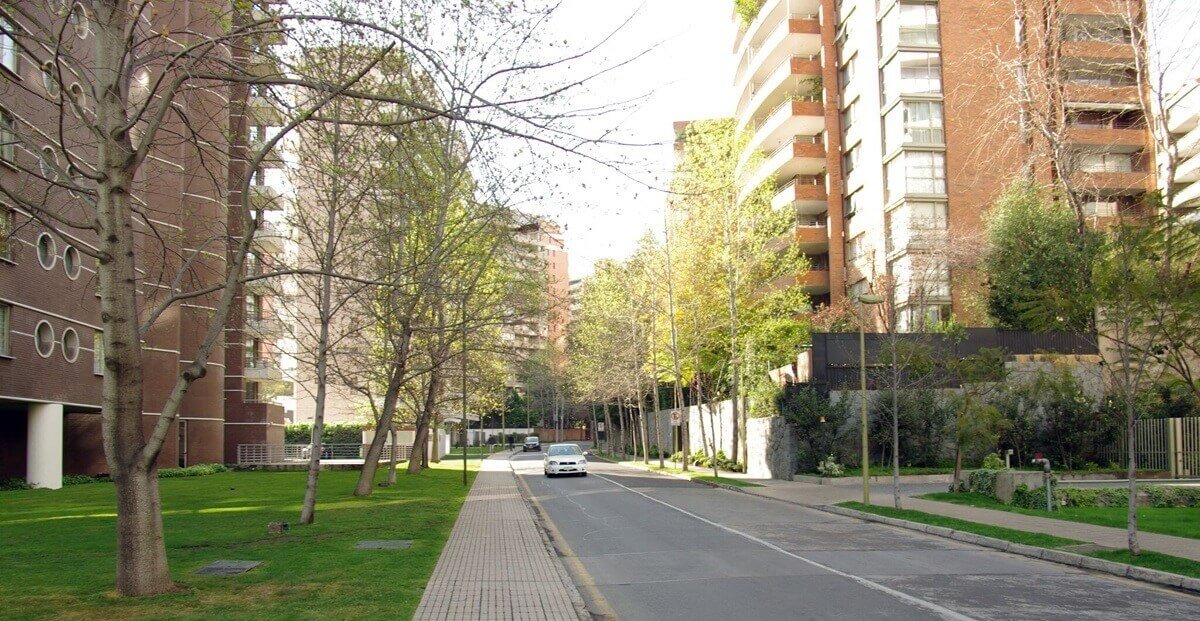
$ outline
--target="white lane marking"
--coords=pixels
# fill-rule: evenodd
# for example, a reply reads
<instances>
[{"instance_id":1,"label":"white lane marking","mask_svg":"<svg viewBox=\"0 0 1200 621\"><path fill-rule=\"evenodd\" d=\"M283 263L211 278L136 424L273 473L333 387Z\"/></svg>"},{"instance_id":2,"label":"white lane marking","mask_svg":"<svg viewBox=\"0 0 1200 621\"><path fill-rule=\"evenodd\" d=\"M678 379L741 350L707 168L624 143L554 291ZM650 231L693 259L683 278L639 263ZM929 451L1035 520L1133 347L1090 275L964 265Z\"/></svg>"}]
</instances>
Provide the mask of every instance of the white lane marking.
<instances>
[{"instance_id":1,"label":"white lane marking","mask_svg":"<svg viewBox=\"0 0 1200 621\"><path fill-rule=\"evenodd\" d=\"M873 581L838 570L794 553L752 535L702 517L696 514L626 486L605 476L593 473L597 477L605 480L626 490L684 514L692 518L743 537L768 548L837 575L854 581L867 587L893 596L911 604L927 609L944 618L959 621L978 621L970 617L956 612L929 601L901 592Z\"/></svg>"}]
</instances>

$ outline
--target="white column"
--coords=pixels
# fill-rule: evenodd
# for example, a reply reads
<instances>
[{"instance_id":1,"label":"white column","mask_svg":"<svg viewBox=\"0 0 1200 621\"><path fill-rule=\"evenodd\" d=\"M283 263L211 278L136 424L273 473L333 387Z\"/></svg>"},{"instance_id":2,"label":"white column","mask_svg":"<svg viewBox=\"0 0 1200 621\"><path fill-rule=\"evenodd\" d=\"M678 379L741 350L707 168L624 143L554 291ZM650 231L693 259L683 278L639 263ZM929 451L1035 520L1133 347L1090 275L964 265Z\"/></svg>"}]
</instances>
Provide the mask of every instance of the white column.
<instances>
[{"instance_id":1,"label":"white column","mask_svg":"<svg viewBox=\"0 0 1200 621\"><path fill-rule=\"evenodd\" d=\"M27 481L31 486L39 488L58 489L62 488L63 442L64 413L62 404L31 404L28 411L27 446Z\"/></svg>"}]
</instances>

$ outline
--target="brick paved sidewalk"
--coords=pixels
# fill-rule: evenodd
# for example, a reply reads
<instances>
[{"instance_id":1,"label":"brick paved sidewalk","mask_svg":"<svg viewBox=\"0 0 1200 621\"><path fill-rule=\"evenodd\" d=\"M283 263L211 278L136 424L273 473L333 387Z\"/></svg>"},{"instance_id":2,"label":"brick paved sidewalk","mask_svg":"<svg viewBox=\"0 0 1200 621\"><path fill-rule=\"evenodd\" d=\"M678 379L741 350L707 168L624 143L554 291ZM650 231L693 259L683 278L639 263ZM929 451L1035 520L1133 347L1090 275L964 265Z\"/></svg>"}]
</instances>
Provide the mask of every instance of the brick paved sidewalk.
<instances>
[{"instance_id":1,"label":"brick paved sidewalk","mask_svg":"<svg viewBox=\"0 0 1200 621\"><path fill-rule=\"evenodd\" d=\"M509 453L502 453L484 460L414 616L416 620L530 619L575 620L580 618L573 601L580 598L539 532L533 513L521 495L508 461Z\"/></svg>"}]
</instances>

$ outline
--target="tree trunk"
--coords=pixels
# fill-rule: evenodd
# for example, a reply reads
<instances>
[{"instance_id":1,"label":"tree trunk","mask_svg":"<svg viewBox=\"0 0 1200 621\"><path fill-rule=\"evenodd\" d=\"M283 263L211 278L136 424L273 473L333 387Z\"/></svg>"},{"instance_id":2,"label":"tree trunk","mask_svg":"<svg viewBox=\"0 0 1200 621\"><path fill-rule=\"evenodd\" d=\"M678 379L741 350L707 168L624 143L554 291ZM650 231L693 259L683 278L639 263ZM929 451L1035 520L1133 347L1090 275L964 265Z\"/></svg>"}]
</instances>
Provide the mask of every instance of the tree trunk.
<instances>
[{"instance_id":1,"label":"tree trunk","mask_svg":"<svg viewBox=\"0 0 1200 621\"><path fill-rule=\"evenodd\" d=\"M1136 414L1133 400L1126 394L1126 428L1128 460L1127 465L1128 495L1127 524L1127 541L1130 554L1135 556L1140 555L1140 544L1139 540L1136 510L1137 493L1136 484L1137 473L1136 466Z\"/></svg>"},{"instance_id":2,"label":"tree trunk","mask_svg":"<svg viewBox=\"0 0 1200 621\"><path fill-rule=\"evenodd\" d=\"M717 456L719 449L717 429L715 424L716 416L716 402L711 402L708 407L709 411L710 425L712 433L712 447L713 451L711 461L714 478L719 478L719 469Z\"/></svg>"},{"instance_id":3,"label":"tree trunk","mask_svg":"<svg viewBox=\"0 0 1200 621\"><path fill-rule=\"evenodd\" d=\"M899 444L898 440L899 416L898 408L899 404L898 392L894 390L892 392L892 459L892 482L894 505L895 509L901 509L901 498L899 492Z\"/></svg>"},{"instance_id":4,"label":"tree trunk","mask_svg":"<svg viewBox=\"0 0 1200 621\"><path fill-rule=\"evenodd\" d=\"M124 595L141 595L165 593L175 590L168 568L161 515L160 499L156 469L132 469L113 479L117 490L117 561L116 584L117 591Z\"/></svg>"},{"instance_id":5,"label":"tree trunk","mask_svg":"<svg viewBox=\"0 0 1200 621\"><path fill-rule=\"evenodd\" d=\"M614 454L611 441L614 430L613 429L611 416L609 402L605 401L603 405L604 409L605 429L604 443L605 447L605 452L611 455Z\"/></svg>"},{"instance_id":6,"label":"tree trunk","mask_svg":"<svg viewBox=\"0 0 1200 621\"><path fill-rule=\"evenodd\" d=\"M658 390L658 382L656 377L654 389L654 416L656 439L658 447L658 459L660 469L664 467L664 453L667 449L662 432L662 424L660 412L661 408L660 397Z\"/></svg>"},{"instance_id":7,"label":"tree trunk","mask_svg":"<svg viewBox=\"0 0 1200 621\"><path fill-rule=\"evenodd\" d=\"M696 383L697 391L697 411L701 437L701 444L704 452L708 453L709 447L705 426L703 422L705 404L702 390L700 387L700 381L698 376ZM716 456L710 454L708 457L712 458Z\"/></svg>"},{"instance_id":8,"label":"tree trunk","mask_svg":"<svg viewBox=\"0 0 1200 621\"><path fill-rule=\"evenodd\" d=\"M399 448L398 435L398 431L394 419L390 426L391 448L387 485L390 486L397 484L397 469Z\"/></svg>"},{"instance_id":9,"label":"tree trunk","mask_svg":"<svg viewBox=\"0 0 1200 621\"><path fill-rule=\"evenodd\" d=\"M440 391L440 373L436 368L430 371L430 377L422 410L418 418L416 429L414 436L413 454L409 462L407 470L409 474L419 473L428 464L428 446L429 426L432 419L437 397ZM464 427L468 426L468 421L464 418Z\"/></svg>"},{"instance_id":10,"label":"tree trunk","mask_svg":"<svg viewBox=\"0 0 1200 621\"><path fill-rule=\"evenodd\" d=\"M393 364L392 374L384 396L383 410L371 444L364 458L364 463L354 492L354 496L366 496L371 494L373 482L383 445L386 440L386 435L378 431L384 427L390 427L393 421L400 390L406 371L408 348L412 333L405 327L402 334L400 350L397 354L397 359Z\"/></svg>"}]
</instances>

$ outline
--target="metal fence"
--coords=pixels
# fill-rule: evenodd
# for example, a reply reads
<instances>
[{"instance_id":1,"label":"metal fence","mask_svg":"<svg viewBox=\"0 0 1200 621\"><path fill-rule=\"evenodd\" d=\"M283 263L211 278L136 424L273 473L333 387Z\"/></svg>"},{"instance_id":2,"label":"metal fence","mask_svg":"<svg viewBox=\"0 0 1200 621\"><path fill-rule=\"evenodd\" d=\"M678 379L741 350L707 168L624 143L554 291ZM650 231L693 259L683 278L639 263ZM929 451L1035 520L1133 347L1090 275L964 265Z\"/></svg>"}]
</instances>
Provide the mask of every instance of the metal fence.
<instances>
[{"instance_id":1,"label":"metal fence","mask_svg":"<svg viewBox=\"0 0 1200 621\"><path fill-rule=\"evenodd\" d=\"M313 451L313 444L238 444L237 465L280 465L302 463L309 461ZM370 445L358 444L323 444L321 448L320 460L363 460ZM409 459L412 451L412 444L402 444L398 446L397 459L401 461ZM385 444L379 461L391 461L392 444Z\"/></svg>"},{"instance_id":2,"label":"metal fence","mask_svg":"<svg viewBox=\"0 0 1200 621\"><path fill-rule=\"evenodd\" d=\"M1174 477L1189 477L1200 476L1200 417L1148 419L1137 421L1135 425L1135 448L1138 468L1168 471ZM1100 456L1106 461L1124 466L1127 462L1127 436L1123 428L1116 441L1101 451Z\"/></svg>"}]
</instances>

